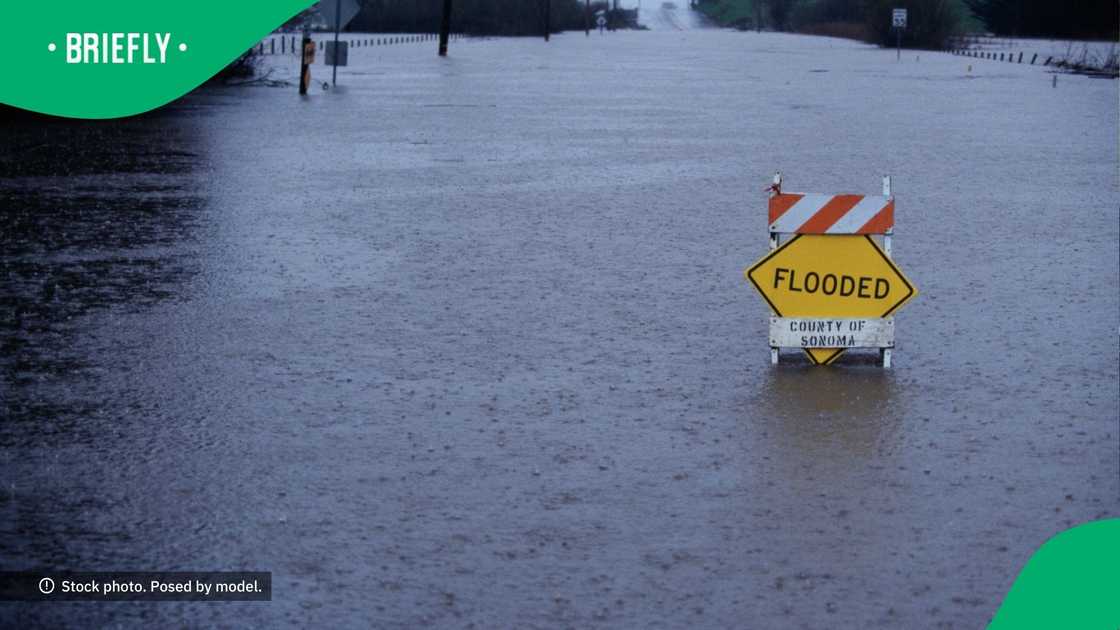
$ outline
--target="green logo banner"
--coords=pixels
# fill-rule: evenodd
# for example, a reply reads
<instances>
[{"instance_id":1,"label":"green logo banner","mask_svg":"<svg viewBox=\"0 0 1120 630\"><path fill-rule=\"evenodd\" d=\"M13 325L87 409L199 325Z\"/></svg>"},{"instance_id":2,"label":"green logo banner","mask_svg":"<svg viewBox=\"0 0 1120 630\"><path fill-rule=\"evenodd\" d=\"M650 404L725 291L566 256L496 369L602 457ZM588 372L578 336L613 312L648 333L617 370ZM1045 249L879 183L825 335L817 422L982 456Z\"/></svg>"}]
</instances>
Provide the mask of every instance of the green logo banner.
<instances>
[{"instance_id":1,"label":"green logo banner","mask_svg":"<svg viewBox=\"0 0 1120 630\"><path fill-rule=\"evenodd\" d=\"M0 103L38 112L76 118L111 118L141 113L176 99L209 79L279 25L313 3L309 0L191 0L187 1L135 0L17 0L5 4L5 34L0 40L0 57L6 61L5 81L0 82Z\"/></svg>"},{"instance_id":2,"label":"green logo banner","mask_svg":"<svg viewBox=\"0 0 1120 630\"><path fill-rule=\"evenodd\" d=\"M1047 541L1028 561L989 626L989 630L1060 629L1079 630L1085 629L1116 630L1120 627L1120 519L1109 519L1084 524L1061 533Z\"/></svg>"}]
</instances>

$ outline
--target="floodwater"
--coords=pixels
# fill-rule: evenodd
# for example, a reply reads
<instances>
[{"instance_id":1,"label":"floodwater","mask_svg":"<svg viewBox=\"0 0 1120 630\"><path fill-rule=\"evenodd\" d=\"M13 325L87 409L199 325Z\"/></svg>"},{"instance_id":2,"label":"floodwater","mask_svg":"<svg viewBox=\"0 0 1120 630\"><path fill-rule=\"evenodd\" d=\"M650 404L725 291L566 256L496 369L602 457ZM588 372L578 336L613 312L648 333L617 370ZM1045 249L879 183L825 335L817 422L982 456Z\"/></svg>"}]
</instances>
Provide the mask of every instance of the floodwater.
<instances>
[{"instance_id":1,"label":"floodwater","mask_svg":"<svg viewBox=\"0 0 1120 630\"><path fill-rule=\"evenodd\" d=\"M453 42L450 58L437 59L434 44L354 50L336 88L299 98L294 87L207 88L153 114L110 122L9 120L0 127L0 561L4 569L273 571L273 602L0 604L1 625L399 627L980 627L987 622L1032 551L1057 532L1089 520L1120 516L1117 82L1063 75L1054 88L1044 69L921 52L903 56L837 39L703 30ZM832 368L811 367L791 353L771 368L766 343L767 309L741 272L766 252L765 188L774 170L784 171L787 190L878 193L881 175L891 174L898 203L894 258L922 293L898 315L895 367L886 372L858 351Z\"/></svg>"}]
</instances>

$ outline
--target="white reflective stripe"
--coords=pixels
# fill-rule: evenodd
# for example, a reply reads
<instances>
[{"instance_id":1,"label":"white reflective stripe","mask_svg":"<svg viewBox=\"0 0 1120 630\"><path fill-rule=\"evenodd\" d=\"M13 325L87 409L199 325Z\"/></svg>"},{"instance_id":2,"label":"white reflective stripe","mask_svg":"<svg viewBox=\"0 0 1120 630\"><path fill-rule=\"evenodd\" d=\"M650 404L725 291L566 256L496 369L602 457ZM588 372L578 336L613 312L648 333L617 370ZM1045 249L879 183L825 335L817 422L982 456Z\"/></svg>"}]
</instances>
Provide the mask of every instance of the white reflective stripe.
<instances>
[{"instance_id":1,"label":"white reflective stripe","mask_svg":"<svg viewBox=\"0 0 1120 630\"><path fill-rule=\"evenodd\" d=\"M820 209L832 199L834 195L810 194L806 194L769 226L771 231L787 233L793 233L816 214Z\"/></svg>"},{"instance_id":2,"label":"white reflective stripe","mask_svg":"<svg viewBox=\"0 0 1120 630\"><path fill-rule=\"evenodd\" d=\"M830 234L849 234L854 233L862 227L886 207L889 198L881 196L866 196L835 223L824 232Z\"/></svg>"}]
</instances>

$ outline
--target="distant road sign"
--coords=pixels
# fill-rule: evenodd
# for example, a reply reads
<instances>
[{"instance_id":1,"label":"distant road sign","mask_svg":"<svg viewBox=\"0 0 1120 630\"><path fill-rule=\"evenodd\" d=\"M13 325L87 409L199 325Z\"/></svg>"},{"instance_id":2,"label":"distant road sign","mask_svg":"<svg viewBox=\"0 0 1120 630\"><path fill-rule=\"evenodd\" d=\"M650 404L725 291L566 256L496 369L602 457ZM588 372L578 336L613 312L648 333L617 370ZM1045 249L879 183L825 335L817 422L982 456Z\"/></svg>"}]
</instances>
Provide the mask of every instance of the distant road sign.
<instances>
[{"instance_id":1,"label":"distant road sign","mask_svg":"<svg viewBox=\"0 0 1120 630\"><path fill-rule=\"evenodd\" d=\"M600 28L601 27L605 26L607 22L605 17L601 15L597 18L597 24Z\"/></svg>"},{"instance_id":2,"label":"distant road sign","mask_svg":"<svg viewBox=\"0 0 1120 630\"><path fill-rule=\"evenodd\" d=\"M917 290L869 235L843 235L799 234L745 271L745 275L762 295L777 316L787 318L819 318L823 321L851 318L884 318L893 314L917 294ZM831 364L843 351L843 346L852 346L858 343L841 343L828 347L808 347L816 344L800 344L817 364Z\"/></svg>"},{"instance_id":3,"label":"distant road sign","mask_svg":"<svg viewBox=\"0 0 1120 630\"><path fill-rule=\"evenodd\" d=\"M323 17L328 28L332 29L345 27L359 12L359 6L356 0L321 0L318 4L318 8L319 14ZM336 21L336 15L340 18Z\"/></svg>"},{"instance_id":4,"label":"distant road sign","mask_svg":"<svg viewBox=\"0 0 1120 630\"><path fill-rule=\"evenodd\" d=\"M907 24L908 10L904 8L893 8L892 21L893 27L898 28L906 28Z\"/></svg>"}]
</instances>

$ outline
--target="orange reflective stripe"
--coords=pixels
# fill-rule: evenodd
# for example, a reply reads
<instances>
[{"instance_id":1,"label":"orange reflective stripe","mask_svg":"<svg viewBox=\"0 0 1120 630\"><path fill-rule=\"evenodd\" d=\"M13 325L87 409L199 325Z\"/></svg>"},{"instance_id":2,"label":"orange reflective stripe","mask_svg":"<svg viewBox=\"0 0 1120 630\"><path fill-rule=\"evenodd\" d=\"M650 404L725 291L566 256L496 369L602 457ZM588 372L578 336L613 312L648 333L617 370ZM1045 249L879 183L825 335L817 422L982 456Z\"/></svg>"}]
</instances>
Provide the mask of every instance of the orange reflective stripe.
<instances>
[{"instance_id":1,"label":"orange reflective stripe","mask_svg":"<svg viewBox=\"0 0 1120 630\"><path fill-rule=\"evenodd\" d=\"M770 198L769 203L769 223L773 223L801 199L804 196L800 194L779 194Z\"/></svg>"},{"instance_id":2,"label":"orange reflective stripe","mask_svg":"<svg viewBox=\"0 0 1120 630\"><path fill-rule=\"evenodd\" d=\"M894 202L890 201L879 213L859 229L858 233L863 234L880 234L885 233L887 229L893 228L894 224Z\"/></svg>"}]
</instances>

